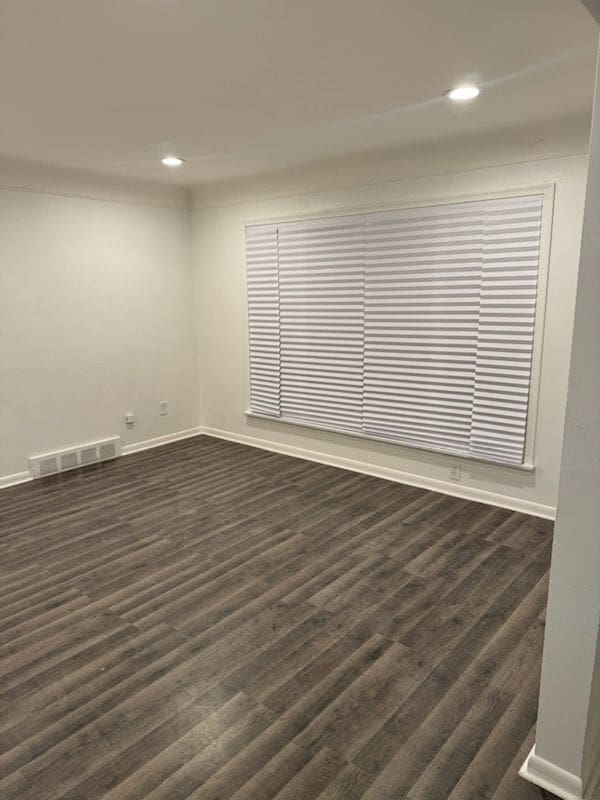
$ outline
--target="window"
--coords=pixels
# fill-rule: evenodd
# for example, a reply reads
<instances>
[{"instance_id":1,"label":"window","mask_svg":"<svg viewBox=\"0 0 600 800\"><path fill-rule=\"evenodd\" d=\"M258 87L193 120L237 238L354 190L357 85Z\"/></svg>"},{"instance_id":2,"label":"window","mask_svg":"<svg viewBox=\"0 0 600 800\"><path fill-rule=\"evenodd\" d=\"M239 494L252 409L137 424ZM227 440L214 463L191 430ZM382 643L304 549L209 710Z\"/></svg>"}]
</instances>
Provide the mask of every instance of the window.
<instances>
[{"instance_id":1,"label":"window","mask_svg":"<svg viewBox=\"0 0 600 800\"><path fill-rule=\"evenodd\" d=\"M292 222L252 225L246 227L250 353L250 412L287 421L505 464L522 464L524 459L533 350L540 243L542 194Z\"/></svg>"}]
</instances>

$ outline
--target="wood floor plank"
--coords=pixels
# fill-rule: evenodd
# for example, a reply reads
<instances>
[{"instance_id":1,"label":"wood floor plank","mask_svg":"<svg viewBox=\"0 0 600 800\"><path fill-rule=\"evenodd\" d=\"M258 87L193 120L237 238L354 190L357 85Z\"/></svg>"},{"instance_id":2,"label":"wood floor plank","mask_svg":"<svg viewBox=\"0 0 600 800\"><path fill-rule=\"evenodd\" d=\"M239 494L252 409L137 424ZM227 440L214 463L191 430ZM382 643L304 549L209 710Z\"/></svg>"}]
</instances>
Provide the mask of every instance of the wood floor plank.
<instances>
[{"instance_id":1,"label":"wood floor plank","mask_svg":"<svg viewBox=\"0 0 600 800\"><path fill-rule=\"evenodd\" d=\"M252 775L232 794L224 794L220 796L231 798L229 800L270 800L288 784L312 759L312 754L290 743L286 743L282 741L279 745L277 753L259 769L254 769Z\"/></svg>"},{"instance_id":2,"label":"wood floor plank","mask_svg":"<svg viewBox=\"0 0 600 800\"><path fill-rule=\"evenodd\" d=\"M535 716L552 525L546 520L200 435L111 462L4 490L0 494L0 794L7 800L314 800L538 800L540 792L515 774L530 747Z\"/></svg>"},{"instance_id":3,"label":"wood floor plank","mask_svg":"<svg viewBox=\"0 0 600 800\"><path fill-rule=\"evenodd\" d=\"M301 797L305 800L315 800L336 776L340 774L346 765L340 757L324 748L318 751L307 765L284 787L274 796L274 800L296 800Z\"/></svg>"}]
</instances>

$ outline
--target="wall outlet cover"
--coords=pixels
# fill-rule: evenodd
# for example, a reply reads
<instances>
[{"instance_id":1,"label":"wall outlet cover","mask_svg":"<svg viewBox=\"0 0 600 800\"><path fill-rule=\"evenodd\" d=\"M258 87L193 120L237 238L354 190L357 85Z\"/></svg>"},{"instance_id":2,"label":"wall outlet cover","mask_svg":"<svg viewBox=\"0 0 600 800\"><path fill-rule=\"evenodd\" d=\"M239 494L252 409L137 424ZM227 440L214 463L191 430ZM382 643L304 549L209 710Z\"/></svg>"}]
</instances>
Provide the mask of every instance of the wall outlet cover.
<instances>
[{"instance_id":1,"label":"wall outlet cover","mask_svg":"<svg viewBox=\"0 0 600 800\"><path fill-rule=\"evenodd\" d=\"M449 479L455 481L461 481L461 473L462 469L460 464L453 464L450 468Z\"/></svg>"}]
</instances>

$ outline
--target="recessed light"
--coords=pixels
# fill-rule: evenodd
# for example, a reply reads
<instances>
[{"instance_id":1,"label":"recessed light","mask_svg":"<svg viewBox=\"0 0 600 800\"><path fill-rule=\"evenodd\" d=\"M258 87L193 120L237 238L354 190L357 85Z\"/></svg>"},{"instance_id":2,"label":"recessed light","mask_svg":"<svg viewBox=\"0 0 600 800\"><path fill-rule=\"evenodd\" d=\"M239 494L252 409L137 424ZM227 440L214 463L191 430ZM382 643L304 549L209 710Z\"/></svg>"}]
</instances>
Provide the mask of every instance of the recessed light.
<instances>
[{"instance_id":1,"label":"recessed light","mask_svg":"<svg viewBox=\"0 0 600 800\"><path fill-rule=\"evenodd\" d=\"M180 166L184 163L184 159L178 156L167 156L161 159L163 165L170 167L176 167Z\"/></svg>"},{"instance_id":2,"label":"recessed light","mask_svg":"<svg viewBox=\"0 0 600 800\"><path fill-rule=\"evenodd\" d=\"M476 98L480 94L480 90L477 86L465 84L451 89L445 92L445 97L451 100L459 102L466 101Z\"/></svg>"}]
</instances>

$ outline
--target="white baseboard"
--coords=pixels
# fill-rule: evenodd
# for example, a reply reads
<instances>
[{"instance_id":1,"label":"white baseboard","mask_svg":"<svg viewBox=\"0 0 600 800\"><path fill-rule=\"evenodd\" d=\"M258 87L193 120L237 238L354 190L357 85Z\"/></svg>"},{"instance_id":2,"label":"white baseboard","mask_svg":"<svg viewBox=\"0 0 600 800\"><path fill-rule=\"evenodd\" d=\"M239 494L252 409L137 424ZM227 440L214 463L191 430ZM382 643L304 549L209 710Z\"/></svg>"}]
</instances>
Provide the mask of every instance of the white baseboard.
<instances>
[{"instance_id":1,"label":"white baseboard","mask_svg":"<svg viewBox=\"0 0 600 800\"><path fill-rule=\"evenodd\" d=\"M332 466L458 497L500 507L549 519L555 519L555 508L548 506L446 481L423 477L415 474L378 466L370 463L327 454L300 447L285 445L253 437L212 428L200 426L123 446L122 451L123 456L154 448L169 443L205 434L219 438ZM31 472L22 472L0 477L0 488L6 487L31 480Z\"/></svg>"},{"instance_id":2,"label":"white baseboard","mask_svg":"<svg viewBox=\"0 0 600 800\"><path fill-rule=\"evenodd\" d=\"M587 757L587 765L586 774L584 777L584 797L590 800L598 800L600 797L600 731L597 731L595 738L592 742L591 746L586 747Z\"/></svg>"},{"instance_id":3,"label":"white baseboard","mask_svg":"<svg viewBox=\"0 0 600 800\"><path fill-rule=\"evenodd\" d=\"M123 446L121 451L121 455L127 455L139 452L169 443L199 435L204 431L199 427L189 429L175 432L151 439ZM33 480L30 470L0 477L0 489L6 488L15 485Z\"/></svg>"},{"instance_id":4,"label":"white baseboard","mask_svg":"<svg viewBox=\"0 0 600 800\"><path fill-rule=\"evenodd\" d=\"M27 482L33 479L30 471L25 471L0 477L0 489Z\"/></svg>"},{"instance_id":5,"label":"white baseboard","mask_svg":"<svg viewBox=\"0 0 600 800\"><path fill-rule=\"evenodd\" d=\"M583 800L584 795L581 778L565 770L537 755L534 746L519 771L521 777L564 800Z\"/></svg>"},{"instance_id":6,"label":"white baseboard","mask_svg":"<svg viewBox=\"0 0 600 800\"><path fill-rule=\"evenodd\" d=\"M275 452L378 477L393 481L503 508L553 520L557 511L554 507L512 497L458 484L448 481L439 480L355 460L290 445L282 445L271 441L208 427L204 427L201 432L211 436Z\"/></svg>"},{"instance_id":7,"label":"white baseboard","mask_svg":"<svg viewBox=\"0 0 600 800\"><path fill-rule=\"evenodd\" d=\"M176 432L151 439L123 446L122 449L122 455L127 455L139 452L166 444L200 435L204 430L200 427L196 427Z\"/></svg>"}]
</instances>

